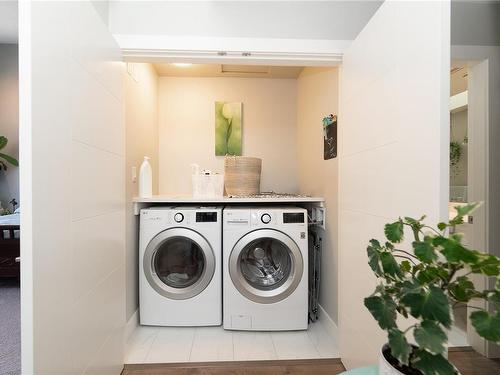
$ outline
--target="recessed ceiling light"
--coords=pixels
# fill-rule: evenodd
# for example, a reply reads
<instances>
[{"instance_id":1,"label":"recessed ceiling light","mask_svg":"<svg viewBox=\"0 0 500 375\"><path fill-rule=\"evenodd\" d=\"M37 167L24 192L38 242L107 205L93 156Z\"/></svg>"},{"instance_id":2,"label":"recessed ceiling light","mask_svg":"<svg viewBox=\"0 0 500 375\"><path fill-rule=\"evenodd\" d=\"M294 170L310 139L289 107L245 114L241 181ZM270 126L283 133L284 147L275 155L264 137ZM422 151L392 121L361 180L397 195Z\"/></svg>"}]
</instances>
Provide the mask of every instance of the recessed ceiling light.
<instances>
[{"instance_id":1,"label":"recessed ceiling light","mask_svg":"<svg viewBox=\"0 0 500 375\"><path fill-rule=\"evenodd\" d=\"M189 67L193 65L190 63L172 63L173 66L180 67Z\"/></svg>"}]
</instances>

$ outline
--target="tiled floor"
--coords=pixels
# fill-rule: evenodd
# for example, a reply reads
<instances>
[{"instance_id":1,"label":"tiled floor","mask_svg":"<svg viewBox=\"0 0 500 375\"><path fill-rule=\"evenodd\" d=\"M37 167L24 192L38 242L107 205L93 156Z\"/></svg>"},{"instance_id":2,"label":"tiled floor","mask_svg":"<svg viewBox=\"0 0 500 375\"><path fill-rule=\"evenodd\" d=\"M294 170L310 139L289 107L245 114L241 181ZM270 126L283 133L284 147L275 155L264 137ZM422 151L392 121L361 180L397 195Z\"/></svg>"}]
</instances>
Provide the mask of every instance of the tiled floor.
<instances>
[{"instance_id":1,"label":"tiled floor","mask_svg":"<svg viewBox=\"0 0 500 375\"><path fill-rule=\"evenodd\" d=\"M221 327L199 327L195 328L151 327L141 326L136 329L127 344L126 353L126 363L164 363L257 360L339 358L338 345L336 339L328 335L320 322L310 324L308 331L284 332L258 332L226 331Z\"/></svg>"}]
</instances>

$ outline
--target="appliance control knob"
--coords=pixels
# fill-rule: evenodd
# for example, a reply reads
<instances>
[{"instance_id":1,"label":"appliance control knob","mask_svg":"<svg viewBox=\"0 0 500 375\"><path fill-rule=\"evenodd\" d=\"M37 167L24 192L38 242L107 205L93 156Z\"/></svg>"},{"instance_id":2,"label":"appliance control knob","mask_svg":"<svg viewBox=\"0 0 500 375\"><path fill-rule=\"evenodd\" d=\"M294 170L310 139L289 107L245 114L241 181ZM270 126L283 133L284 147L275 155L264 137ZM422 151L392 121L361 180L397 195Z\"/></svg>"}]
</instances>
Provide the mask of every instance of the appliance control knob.
<instances>
[{"instance_id":1,"label":"appliance control knob","mask_svg":"<svg viewBox=\"0 0 500 375\"><path fill-rule=\"evenodd\" d=\"M267 224L271 222L271 217L270 215L266 213L261 216L261 219L262 223Z\"/></svg>"},{"instance_id":2,"label":"appliance control knob","mask_svg":"<svg viewBox=\"0 0 500 375\"><path fill-rule=\"evenodd\" d=\"M175 222L180 223L184 220L184 215L181 213L176 213L174 216L174 218Z\"/></svg>"}]
</instances>

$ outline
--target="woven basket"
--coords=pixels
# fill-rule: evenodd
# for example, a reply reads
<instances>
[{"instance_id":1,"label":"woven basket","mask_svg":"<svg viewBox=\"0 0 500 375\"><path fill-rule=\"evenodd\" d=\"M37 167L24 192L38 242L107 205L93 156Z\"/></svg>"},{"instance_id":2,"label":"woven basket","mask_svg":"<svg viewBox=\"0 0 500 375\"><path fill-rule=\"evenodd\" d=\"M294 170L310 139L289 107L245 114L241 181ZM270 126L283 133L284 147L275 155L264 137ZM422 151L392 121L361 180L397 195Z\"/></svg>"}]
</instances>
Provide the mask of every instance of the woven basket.
<instances>
[{"instance_id":1,"label":"woven basket","mask_svg":"<svg viewBox=\"0 0 500 375\"><path fill-rule=\"evenodd\" d=\"M234 196L242 196L258 194L260 193L260 182L262 163L261 159L252 157L230 156L225 156L225 163L224 182L227 195Z\"/></svg>"}]
</instances>

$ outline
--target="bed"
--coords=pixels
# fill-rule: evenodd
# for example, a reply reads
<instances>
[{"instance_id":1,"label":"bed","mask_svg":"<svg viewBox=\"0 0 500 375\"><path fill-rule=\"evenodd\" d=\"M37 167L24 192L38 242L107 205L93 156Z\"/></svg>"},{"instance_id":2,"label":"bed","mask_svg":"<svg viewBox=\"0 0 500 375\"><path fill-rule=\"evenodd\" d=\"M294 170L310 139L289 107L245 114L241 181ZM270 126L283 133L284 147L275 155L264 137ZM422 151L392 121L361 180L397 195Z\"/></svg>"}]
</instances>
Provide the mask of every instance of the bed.
<instances>
[{"instance_id":1,"label":"bed","mask_svg":"<svg viewBox=\"0 0 500 375\"><path fill-rule=\"evenodd\" d=\"M20 264L19 260L20 254L20 213L15 213L15 214L0 216L0 277L13 277L20 278Z\"/></svg>"}]
</instances>

